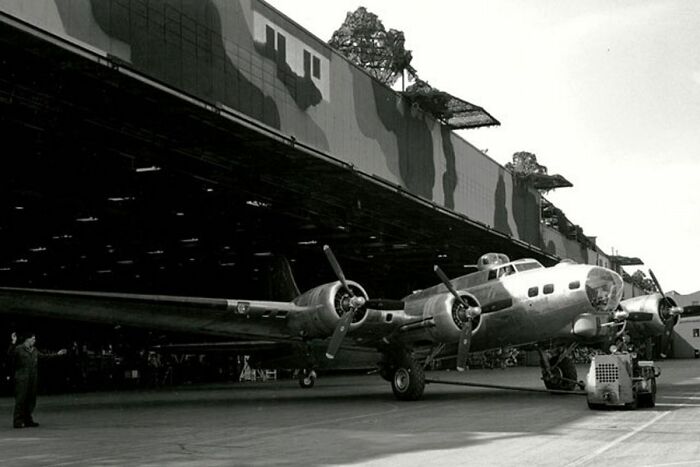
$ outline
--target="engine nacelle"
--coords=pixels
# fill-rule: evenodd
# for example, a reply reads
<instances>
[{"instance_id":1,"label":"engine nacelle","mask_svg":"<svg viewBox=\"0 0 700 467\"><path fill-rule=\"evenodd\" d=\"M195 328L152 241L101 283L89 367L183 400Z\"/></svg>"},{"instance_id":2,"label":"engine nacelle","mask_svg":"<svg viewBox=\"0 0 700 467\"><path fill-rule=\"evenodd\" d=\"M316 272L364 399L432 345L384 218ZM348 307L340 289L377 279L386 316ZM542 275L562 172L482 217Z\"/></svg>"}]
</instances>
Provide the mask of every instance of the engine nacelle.
<instances>
[{"instance_id":1,"label":"engine nacelle","mask_svg":"<svg viewBox=\"0 0 700 467\"><path fill-rule=\"evenodd\" d=\"M680 316L672 313L670 308L678 306L672 298L668 297L664 298L660 293L653 294L630 298L621 302L620 305L625 312L632 313L642 313L651 315L652 319L648 321L628 321L628 329L633 332L641 334L645 337L651 337L663 334L665 327L669 320L673 320L673 325L677 324Z\"/></svg>"},{"instance_id":2,"label":"engine nacelle","mask_svg":"<svg viewBox=\"0 0 700 467\"><path fill-rule=\"evenodd\" d=\"M296 298L292 303L301 307L312 307L313 309L307 313L297 313L289 324L293 332L304 337L326 337L332 334L341 316L350 310L350 301L351 296L339 281L338 281L313 288ZM349 331L359 328L367 317L367 310L363 308L356 312ZM365 300L369 297L363 287L353 281L347 281L348 285L356 296L362 296Z\"/></svg>"},{"instance_id":3,"label":"engine nacelle","mask_svg":"<svg viewBox=\"0 0 700 467\"><path fill-rule=\"evenodd\" d=\"M461 330L466 322L467 313L478 315L472 319L473 333L477 332L480 322L480 304L474 295L463 291L457 291L470 308L466 311L451 293L444 293L430 296L425 299L406 303L406 313L417 317L421 315L424 320L432 320L433 326L421 328L423 332L421 336L413 336L411 341L426 340L441 343L453 343L458 341Z\"/></svg>"}]
</instances>

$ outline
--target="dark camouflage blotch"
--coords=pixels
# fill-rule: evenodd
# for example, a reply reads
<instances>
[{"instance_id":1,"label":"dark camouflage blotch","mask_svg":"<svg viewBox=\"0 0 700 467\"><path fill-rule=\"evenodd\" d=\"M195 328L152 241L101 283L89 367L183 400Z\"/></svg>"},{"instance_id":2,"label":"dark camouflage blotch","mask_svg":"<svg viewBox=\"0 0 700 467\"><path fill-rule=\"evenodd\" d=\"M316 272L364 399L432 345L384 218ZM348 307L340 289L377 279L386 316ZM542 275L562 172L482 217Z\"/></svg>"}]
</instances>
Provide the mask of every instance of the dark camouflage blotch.
<instances>
[{"instance_id":1,"label":"dark camouflage blotch","mask_svg":"<svg viewBox=\"0 0 700 467\"><path fill-rule=\"evenodd\" d=\"M322 94L311 78L310 70L305 70L305 75L301 76L297 75L286 61L286 53L277 51L273 43L268 37L268 41L264 44L255 43L255 48L260 54L276 63L276 76L284 85L288 90L290 95L301 110L307 110L310 106L314 106L322 101Z\"/></svg>"},{"instance_id":2,"label":"dark camouflage blotch","mask_svg":"<svg viewBox=\"0 0 700 467\"><path fill-rule=\"evenodd\" d=\"M455 152L451 137L452 133L448 127L441 126L442 146L446 165L446 169L442 176L444 195L444 203L445 207L452 209L455 207L454 196L458 181L458 175L456 170L455 157Z\"/></svg>"},{"instance_id":3,"label":"dark camouflage blotch","mask_svg":"<svg viewBox=\"0 0 700 467\"><path fill-rule=\"evenodd\" d=\"M404 106L404 113L399 112L396 103L396 96L378 81L372 80L373 93L377 114L385 128L395 134L398 147L398 153L400 177L409 191L429 199L433 199L433 189L435 181L435 173L432 135L422 114L419 119L412 115L409 104L402 99L400 105Z\"/></svg>"},{"instance_id":4,"label":"dark camouflage blotch","mask_svg":"<svg viewBox=\"0 0 700 467\"><path fill-rule=\"evenodd\" d=\"M526 242L536 245L542 245L542 240L539 221L540 219L540 212L538 200L530 185L526 182L517 177L513 177L512 209L517 231L518 238Z\"/></svg>"},{"instance_id":5,"label":"dark camouflage blotch","mask_svg":"<svg viewBox=\"0 0 700 467\"><path fill-rule=\"evenodd\" d=\"M131 62L135 68L167 83L209 101L222 103L238 110L274 128L280 129L280 115L276 103L243 75L227 56L225 52L221 20L217 7L209 0L154 0L126 3L115 0L90 0L95 21L109 35L131 46ZM58 0L57 4L64 24L70 25L71 2ZM243 12L238 2L231 2L241 20L236 22L238 26L247 29L241 33L253 37L243 18ZM70 34L80 38L80 31L69 31Z\"/></svg>"},{"instance_id":6,"label":"dark camouflage blotch","mask_svg":"<svg viewBox=\"0 0 700 467\"><path fill-rule=\"evenodd\" d=\"M512 232L508 223L508 209L507 205L505 181L504 178L503 171L500 170L494 196L495 201L494 212L494 220L493 227L500 232L512 235Z\"/></svg>"}]
</instances>

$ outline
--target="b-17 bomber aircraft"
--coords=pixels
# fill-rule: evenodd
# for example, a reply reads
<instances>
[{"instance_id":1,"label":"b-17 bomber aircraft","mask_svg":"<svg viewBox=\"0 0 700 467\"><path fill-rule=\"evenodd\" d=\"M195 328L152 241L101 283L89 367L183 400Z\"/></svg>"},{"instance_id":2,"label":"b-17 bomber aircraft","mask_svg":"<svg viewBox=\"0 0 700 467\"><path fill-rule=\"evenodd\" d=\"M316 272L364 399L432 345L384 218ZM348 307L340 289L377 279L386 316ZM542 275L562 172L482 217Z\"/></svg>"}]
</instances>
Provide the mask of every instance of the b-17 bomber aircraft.
<instances>
[{"instance_id":1,"label":"b-17 bomber aircraft","mask_svg":"<svg viewBox=\"0 0 700 467\"><path fill-rule=\"evenodd\" d=\"M347 279L330 248L325 246L324 251L338 279L299 294L291 301L265 301L17 288L0 288L0 312L123 325L231 338L289 344L301 349L300 355L306 355L300 380L302 387L312 387L316 362L311 348L325 345L325 358L332 359L344 351L367 350L376 353L378 373L390 383L395 397L400 400L419 400L426 385L424 369L438 355L457 355L457 370L465 369L470 352L509 347L539 350L544 384L550 390L571 390L579 383L571 353L578 344L591 345L606 342L625 329L641 337L669 334L683 310L662 292L622 301L623 281L617 273L603 267L565 262L546 268L534 259L511 260L503 254L487 253L479 258L475 271L451 280L437 267L433 267L442 282L398 300L370 299L361 284Z\"/></svg>"}]
</instances>

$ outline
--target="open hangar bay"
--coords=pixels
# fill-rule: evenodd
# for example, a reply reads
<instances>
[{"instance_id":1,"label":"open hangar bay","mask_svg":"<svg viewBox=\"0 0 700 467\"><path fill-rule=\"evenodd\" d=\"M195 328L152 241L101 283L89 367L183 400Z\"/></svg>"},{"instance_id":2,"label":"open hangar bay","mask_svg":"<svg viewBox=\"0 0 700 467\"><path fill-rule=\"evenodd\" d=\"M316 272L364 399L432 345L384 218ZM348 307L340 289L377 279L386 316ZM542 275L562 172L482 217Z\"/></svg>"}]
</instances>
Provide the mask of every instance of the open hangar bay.
<instances>
[{"instance_id":1,"label":"open hangar bay","mask_svg":"<svg viewBox=\"0 0 700 467\"><path fill-rule=\"evenodd\" d=\"M449 275L459 275L485 251L501 251L513 257L533 257L552 265L557 257L424 199L403 188L359 171L351 164L329 156L290 137L283 137L244 115L215 107L113 62L96 59L78 48L8 20L0 25L3 75L0 80L1 132L5 142L0 173L0 282L6 286L264 299L275 298L278 293L267 271L277 257L287 258L301 291L336 279L321 250L325 243L332 247L349 278L359 281L372 297L397 298L439 281L431 267L438 263ZM41 333L45 345L61 345L61 336L47 331L60 329L74 339L91 333L62 323L2 317L5 326L31 326Z\"/></svg>"},{"instance_id":2,"label":"open hangar bay","mask_svg":"<svg viewBox=\"0 0 700 467\"><path fill-rule=\"evenodd\" d=\"M269 255L287 256L301 290L335 279L320 249L326 243L333 248L348 276L361 282L372 295L398 297L437 282L431 266L437 262L450 274L459 274L485 251L501 251L514 257L531 256L551 265L555 257L424 200L397 186L391 186L287 138L282 139L240 116L217 111L172 89L153 85L128 73L121 73L4 25L2 31L3 74L1 91L3 152L0 179L2 219L0 227L0 274L3 285L225 296L268 297L269 290L255 284Z\"/></svg>"}]
</instances>

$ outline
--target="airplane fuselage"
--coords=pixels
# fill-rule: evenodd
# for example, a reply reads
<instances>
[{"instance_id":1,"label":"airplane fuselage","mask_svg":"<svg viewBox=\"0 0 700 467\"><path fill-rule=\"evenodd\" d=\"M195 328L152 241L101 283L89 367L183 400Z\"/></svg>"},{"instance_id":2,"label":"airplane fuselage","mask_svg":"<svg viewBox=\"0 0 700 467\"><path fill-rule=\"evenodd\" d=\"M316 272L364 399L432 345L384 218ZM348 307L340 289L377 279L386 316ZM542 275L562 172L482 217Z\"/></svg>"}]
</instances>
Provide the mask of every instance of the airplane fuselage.
<instances>
[{"instance_id":1,"label":"airplane fuselage","mask_svg":"<svg viewBox=\"0 0 700 467\"><path fill-rule=\"evenodd\" d=\"M475 320L471 350L478 351L509 346L520 346L541 342L557 342L577 340L589 340L606 336L611 328L599 326L611 319L611 313L619 302L622 291L622 281L619 275L610 270L596 266L573 264L564 264L550 268L545 268L535 262L537 267L522 260L506 264L501 267L513 266L510 274L499 275L499 270L480 271L454 279L450 282L459 293L469 294L477 300L481 308L481 315ZM454 305L454 300L444 285L440 284L405 297L404 316L391 318L417 323L412 330L410 323L407 330L401 337L401 341L414 344L446 341L445 332L452 332L456 342L460 331L449 322L452 317L447 313L435 313L439 309L451 309ZM523 270L517 270L519 264Z\"/></svg>"}]
</instances>

